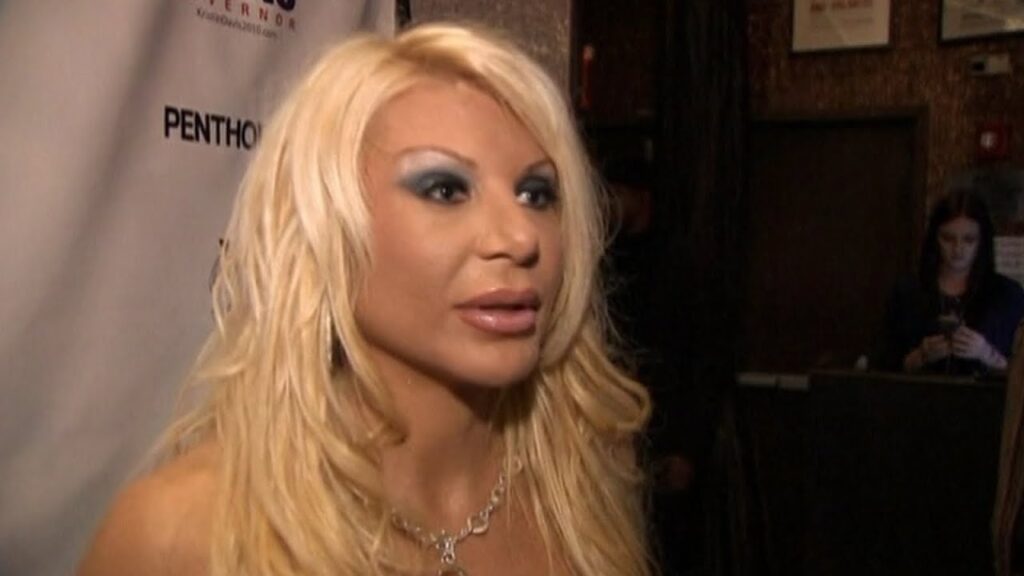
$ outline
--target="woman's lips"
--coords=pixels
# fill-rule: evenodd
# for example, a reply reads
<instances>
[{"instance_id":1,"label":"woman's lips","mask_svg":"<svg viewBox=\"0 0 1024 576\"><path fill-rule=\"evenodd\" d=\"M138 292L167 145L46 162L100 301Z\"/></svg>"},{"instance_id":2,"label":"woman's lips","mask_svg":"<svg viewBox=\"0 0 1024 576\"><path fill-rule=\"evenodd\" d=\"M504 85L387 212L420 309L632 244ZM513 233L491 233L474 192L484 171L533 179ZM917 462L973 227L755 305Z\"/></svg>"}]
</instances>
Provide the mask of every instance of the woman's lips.
<instances>
[{"instance_id":1,"label":"woman's lips","mask_svg":"<svg viewBox=\"0 0 1024 576\"><path fill-rule=\"evenodd\" d=\"M528 308L510 309L459 308L460 317L468 324L480 330L500 335L510 336L523 335L532 333L536 326L537 310Z\"/></svg>"},{"instance_id":2,"label":"woman's lips","mask_svg":"<svg viewBox=\"0 0 1024 576\"><path fill-rule=\"evenodd\" d=\"M527 335L536 329L540 298L534 290L497 289L483 293L458 305L457 309L461 319L471 326L485 332L503 336Z\"/></svg>"}]
</instances>

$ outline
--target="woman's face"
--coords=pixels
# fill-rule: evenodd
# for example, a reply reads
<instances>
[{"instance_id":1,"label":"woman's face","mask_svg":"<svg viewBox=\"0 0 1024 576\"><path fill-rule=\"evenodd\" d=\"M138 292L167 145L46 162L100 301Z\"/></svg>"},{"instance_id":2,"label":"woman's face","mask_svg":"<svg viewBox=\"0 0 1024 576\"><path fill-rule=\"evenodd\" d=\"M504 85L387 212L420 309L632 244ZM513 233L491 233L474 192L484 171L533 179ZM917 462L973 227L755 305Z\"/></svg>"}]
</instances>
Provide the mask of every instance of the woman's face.
<instances>
[{"instance_id":1,"label":"woman's face","mask_svg":"<svg viewBox=\"0 0 1024 576\"><path fill-rule=\"evenodd\" d=\"M538 365L542 339L560 283L563 265L557 175L553 164L528 131L488 95L464 82L433 79L420 82L385 105L369 125L364 155L364 177L371 217L371 265L356 304L356 320L370 346L370 354L384 379L431 380L451 386L507 386L524 380Z\"/></svg>"},{"instance_id":2,"label":"woman's face","mask_svg":"<svg viewBox=\"0 0 1024 576\"><path fill-rule=\"evenodd\" d=\"M947 222L939 227L937 237L941 260L942 270L948 272L969 273L977 253L980 236L979 224L973 219L964 216L960 216Z\"/></svg>"}]
</instances>

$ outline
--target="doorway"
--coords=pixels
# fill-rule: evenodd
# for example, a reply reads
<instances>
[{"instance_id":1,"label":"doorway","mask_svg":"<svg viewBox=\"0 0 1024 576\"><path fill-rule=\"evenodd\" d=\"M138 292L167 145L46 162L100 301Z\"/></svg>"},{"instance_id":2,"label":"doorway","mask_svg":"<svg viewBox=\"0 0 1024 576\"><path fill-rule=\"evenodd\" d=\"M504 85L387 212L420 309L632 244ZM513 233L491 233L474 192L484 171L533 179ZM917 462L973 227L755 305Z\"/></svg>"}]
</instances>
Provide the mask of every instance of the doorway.
<instances>
[{"instance_id":1,"label":"doorway","mask_svg":"<svg viewBox=\"0 0 1024 576\"><path fill-rule=\"evenodd\" d=\"M887 296L898 276L912 271L924 217L923 112L914 111L836 118L759 119L749 125L749 189L742 245L746 245L747 271L742 303L740 365L745 371L802 373L815 368L852 367L859 356L870 353L880 332Z\"/></svg>"}]
</instances>

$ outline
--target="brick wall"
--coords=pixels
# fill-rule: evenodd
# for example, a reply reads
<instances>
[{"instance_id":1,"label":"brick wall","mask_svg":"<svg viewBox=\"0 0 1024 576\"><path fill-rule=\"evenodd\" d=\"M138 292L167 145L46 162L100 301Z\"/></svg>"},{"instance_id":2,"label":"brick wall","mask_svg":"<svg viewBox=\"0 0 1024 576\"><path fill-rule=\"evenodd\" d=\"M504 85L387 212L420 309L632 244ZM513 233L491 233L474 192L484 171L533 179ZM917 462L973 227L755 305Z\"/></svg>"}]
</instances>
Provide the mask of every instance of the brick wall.
<instances>
[{"instance_id":1,"label":"brick wall","mask_svg":"<svg viewBox=\"0 0 1024 576\"><path fill-rule=\"evenodd\" d=\"M569 75L570 19L571 0L411 0L412 22L416 23L439 20L470 21L490 26L506 33L536 59L541 62L562 86L568 87Z\"/></svg>"},{"instance_id":2,"label":"brick wall","mask_svg":"<svg viewBox=\"0 0 1024 576\"><path fill-rule=\"evenodd\" d=\"M790 54L793 0L749 0L749 60L751 105L754 115L793 114L797 115L838 114L927 106L928 112L927 157L927 191L930 199L944 192L947 178L975 164L975 138L979 121L1008 120L1013 128L1010 164L1024 169L1024 34L940 45L938 37L940 0L892 0L890 44L889 48L808 54ZM987 52L1008 52L1015 69L1009 76L974 77L969 74L970 57Z\"/></svg>"}]
</instances>

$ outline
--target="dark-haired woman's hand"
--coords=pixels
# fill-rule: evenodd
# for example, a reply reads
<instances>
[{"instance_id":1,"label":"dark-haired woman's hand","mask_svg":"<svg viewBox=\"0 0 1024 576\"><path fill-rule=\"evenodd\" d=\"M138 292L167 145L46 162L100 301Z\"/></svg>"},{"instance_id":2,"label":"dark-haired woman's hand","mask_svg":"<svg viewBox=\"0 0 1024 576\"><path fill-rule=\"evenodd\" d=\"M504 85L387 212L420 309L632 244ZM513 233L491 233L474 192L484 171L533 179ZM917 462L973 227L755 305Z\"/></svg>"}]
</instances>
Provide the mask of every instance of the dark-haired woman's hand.
<instances>
[{"instance_id":1,"label":"dark-haired woman's hand","mask_svg":"<svg viewBox=\"0 0 1024 576\"><path fill-rule=\"evenodd\" d=\"M981 360L988 354L991 347L983 335L965 326L961 326L953 333L952 340L952 347L954 355L958 357L968 359Z\"/></svg>"},{"instance_id":2,"label":"dark-haired woman's hand","mask_svg":"<svg viewBox=\"0 0 1024 576\"><path fill-rule=\"evenodd\" d=\"M940 334L926 337L922 341L920 348L925 364L937 361L948 357L952 352L950 341L945 335Z\"/></svg>"},{"instance_id":3,"label":"dark-haired woman's hand","mask_svg":"<svg viewBox=\"0 0 1024 576\"><path fill-rule=\"evenodd\" d=\"M919 346L911 351L904 357L903 366L906 371L911 372L915 372L919 370L924 366L931 363L948 357L952 352L950 340L944 335L940 334L923 338Z\"/></svg>"},{"instance_id":4,"label":"dark-haired woman's hand","mask_svg":"<svg viewBox=\"0 0 1024 576\"><path fill-rule=\"evenodd\" d=\"M982 334L965 326L961 326L954 333L952 339L952 347L954 355L961 358L977 360L989 368L996 369L1004 369L1006 365L1006 360L1001 353L992 346Z\"/></svg>"}]
</instances>

